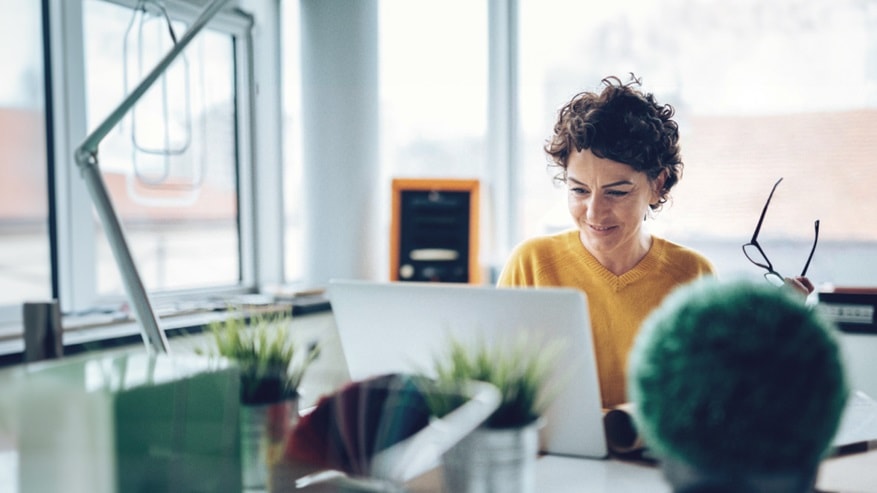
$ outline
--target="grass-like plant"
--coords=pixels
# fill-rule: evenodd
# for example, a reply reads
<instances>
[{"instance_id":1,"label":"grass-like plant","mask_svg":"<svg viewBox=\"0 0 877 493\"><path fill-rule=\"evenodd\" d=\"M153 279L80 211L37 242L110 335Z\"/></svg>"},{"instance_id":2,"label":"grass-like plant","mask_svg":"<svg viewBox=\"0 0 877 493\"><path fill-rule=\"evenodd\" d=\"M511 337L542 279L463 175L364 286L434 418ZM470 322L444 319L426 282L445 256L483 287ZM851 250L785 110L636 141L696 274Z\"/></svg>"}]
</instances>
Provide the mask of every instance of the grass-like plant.
<instances>
[{"instance_id":1,"label":"grass-like plant","mask_svg":"<svg viewBox=\"0 0 877 493\"><path fill-rule=\"evenodd\" d=\"M554 393L548 387L553 370L551 362L559 346L535 345L529 337L523 337L512 344L489 344L481 338L473 345L454 338L449 339L447 354L434 357L429 387L425 388L424 394L432 413L440 418L464 403L465 399L459 389L463 382L472 380L488 382L496 386L501 394L501 404L483 424L489 428L508 428L524 426L541 418Z\"/></svg>"},{"instance_id":2,"label":"grass-like plant","mask_svg":"<svg viewBox=\"0 0 877 493\"><path fill-rule=\"evenodd\" d=\"M295 343L290 333L291 316L287 313L274 312L255 314L249 318L236 314L231 314L223 320L209 323L208 328L213 337L214 348L200 353L217 354L238 364L241 374L241 403L250 405L271 403L296 397L301 382L308 368L319 355L320 349L316 343L303 347Z\"/></svg>"}]
</instances>

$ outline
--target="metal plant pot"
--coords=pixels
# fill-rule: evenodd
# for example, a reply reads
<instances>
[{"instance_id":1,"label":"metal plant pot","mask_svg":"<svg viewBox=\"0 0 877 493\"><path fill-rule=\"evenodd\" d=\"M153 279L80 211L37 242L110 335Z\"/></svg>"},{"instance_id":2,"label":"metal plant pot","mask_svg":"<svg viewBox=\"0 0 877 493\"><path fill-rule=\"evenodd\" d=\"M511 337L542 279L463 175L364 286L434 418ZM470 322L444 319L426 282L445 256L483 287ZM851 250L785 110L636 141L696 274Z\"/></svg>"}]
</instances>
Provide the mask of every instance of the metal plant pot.
<instances>
[{"instance_id":1,"label":"metal plant pot","mask_svg":"<svg viewBox=\"0 0 877 493\"><path fill-rule=\"evenodd\" d=\"M298 417L298 399L291 399L276 403L256 405L241 405L240 417L241 421L241 449L242 487L249 489L267 489L269 485L269 472L272 465L281 457L289 432L296 422Z\"/></svg>"},{"instance_id":2,"label":"metal plant pot","mask_svg":"<svg viewBox=\"0 0 877 493\"><path fill-rule=\"evenodd\" d=\"M533 493L535 485L534 470L538 452L538 433L541 423L538 421L524 427L505 429L478 428L444 454L442 458L443 468L444 490L448 492L461 493Z\"/></svg>"}]
</instances>

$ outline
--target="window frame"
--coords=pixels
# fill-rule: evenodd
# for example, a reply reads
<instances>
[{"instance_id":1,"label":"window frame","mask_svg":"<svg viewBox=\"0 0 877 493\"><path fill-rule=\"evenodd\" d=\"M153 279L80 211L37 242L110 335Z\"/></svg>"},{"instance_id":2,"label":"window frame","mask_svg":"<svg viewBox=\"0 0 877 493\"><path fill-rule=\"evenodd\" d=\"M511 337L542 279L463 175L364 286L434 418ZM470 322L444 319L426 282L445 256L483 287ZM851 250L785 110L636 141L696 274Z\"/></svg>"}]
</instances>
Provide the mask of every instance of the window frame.
<instances>
[{"instance_id":1,"label":"window frame","mask_svg":"<svg viewBox=\"0 0 877 493\"><path fill-rule=\"evenodd\" d=\"M43 15L49 20L44 25L48 57L43 62L51 84L46 88L47 102L47 144L51 161L46 163L55 187L49 191L53 220L49 226L57 259L53 271L53 297L60 300L63 314L83 312L98 306L114 306L125 302L126 296L101 297L97 294L95 229L97 224L93 215L93 204L73 157L74 151L87 137L83 7L85 0L42 0ZM265 98L257 95L257 69L265 77L273 77L280 68L255 62L252 55L266 45L277 44L277 28L257 40L253 35L255 17L239 9L224 8L206 28L233 36L236 93L235 109L238 213L240 278L238 283L191 290L171 290L148 293L155 308L172 301L205 299L209 296L225 296L257 292L263 284L282 282L282 261L271 250L283 251L272 244L282 241L282 231L268 232L263 239L256 238L257 222L260 218L276 216L275 208L283 209L281 193L271 194L270 188L259 188L266 178L279 183L277 176L259 169L269 167L271 163L258 161L257 146L278 150L280 143L276 137L259 138L254 128L273 124L270 117L261 114ZM206 3L193 0L166 0L164 4L170 16L190 24L202 11ZM21 309L19 304L0 306L0 322L21 324ZM137 6L137 0L100 0L129 8ZM256 0L254 8L271 10L271 1Z\"/></svg>"}]
</instances>

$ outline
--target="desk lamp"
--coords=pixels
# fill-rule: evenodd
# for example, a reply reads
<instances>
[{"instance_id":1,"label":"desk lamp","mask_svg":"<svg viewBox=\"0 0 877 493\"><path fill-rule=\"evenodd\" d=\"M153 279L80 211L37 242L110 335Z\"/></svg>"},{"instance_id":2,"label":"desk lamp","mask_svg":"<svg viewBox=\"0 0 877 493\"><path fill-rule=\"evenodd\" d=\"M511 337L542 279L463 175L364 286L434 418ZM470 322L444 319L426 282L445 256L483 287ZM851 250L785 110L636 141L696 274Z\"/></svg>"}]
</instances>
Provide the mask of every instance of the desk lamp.
<instances>
[{"instance_id":1,"label":"desk lamp","mask_svg":"<svg viewBox=\"0 0 877 493\"><path fill-rule=\"evenodd\" d=\"M722 282L707 278L675 290L646 320L631 352L628 377L631 400L637 404L636 420L647 444L661 460L664 473L676 492L741 492L802 493L813 489L819 464L835 435L849 391L832 327L796 293L767 284L744 281Z\"/></svg>"},{"instance_id":2,"label":"desk lamp","mask_svg":"<svg viewBox=\"0 0 877 493\"><path fill-rule=\"evenodd\" d=\"M98 166L98 146L111 130L119 123L138 101L161 76L201 30L230 0L213 0L172 48L106 119L89 135L75 151L74 157L107 235L110 246L121 273L124 285L132 307L140 324L143 338L148 350L160 353L168 353L168 344L165 336L159 325L129 249L119 220L114 209Z\"/></svg>"},{"instance_id":3,"label":"desk lamp","mask_svg":"<svg viewBox=\"0 0 877 493\"><path fill-rule=\"evenodd\" d=\"M19 456L18 476L22 491L62 491L76 493L104 493L135 491L210 491L234 493L241 491L239 415L239 369L207 358L170 357L165 335L159 327L98 167L98 145L228 0L213 0L162 60L75 152L75 158L105 229L130 300L140 324L148 354L89 355L17 368L10 393L21 408L13 410Z\"/></svg>"}]
</instances>

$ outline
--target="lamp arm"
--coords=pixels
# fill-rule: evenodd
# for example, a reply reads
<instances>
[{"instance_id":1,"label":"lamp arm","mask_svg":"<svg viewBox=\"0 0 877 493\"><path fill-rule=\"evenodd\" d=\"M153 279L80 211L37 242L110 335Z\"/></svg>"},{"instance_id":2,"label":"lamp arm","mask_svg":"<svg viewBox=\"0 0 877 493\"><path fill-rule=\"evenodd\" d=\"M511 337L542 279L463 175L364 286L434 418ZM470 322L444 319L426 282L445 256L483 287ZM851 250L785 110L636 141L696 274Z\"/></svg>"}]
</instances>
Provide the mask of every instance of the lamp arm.
<instances>
[{"instance_id":1,"label":"lamp arm","mask_svg":"<svg viewBox=\"0 0 877 493\"><path fill-rule=\"evenodd\" d=\"M141 326L142 334L148 350L163 353L168 353L167 339L160 327L126 241L125 236L99 169L98 152L99 144L165 71L176 58L202 29L221 9L230 0L213 0L204 10L169 52L143 80L95 130L90 134L74 152L74 158L86 185L105 231L132 307Z\"/></svg>"}]
</instances>

